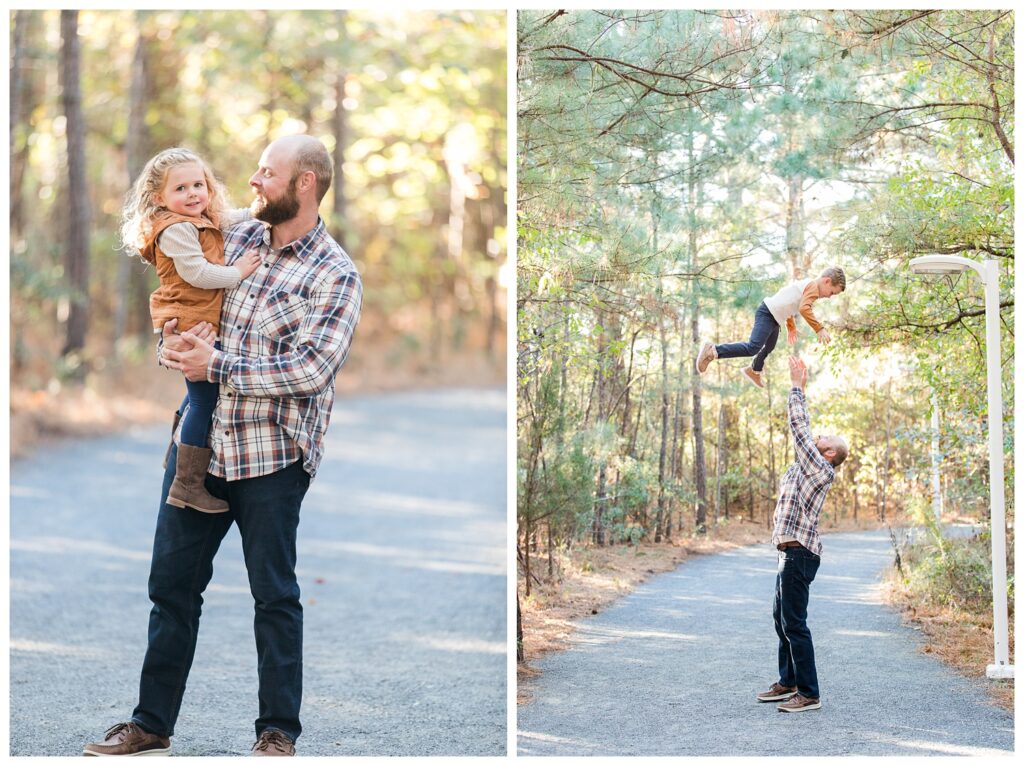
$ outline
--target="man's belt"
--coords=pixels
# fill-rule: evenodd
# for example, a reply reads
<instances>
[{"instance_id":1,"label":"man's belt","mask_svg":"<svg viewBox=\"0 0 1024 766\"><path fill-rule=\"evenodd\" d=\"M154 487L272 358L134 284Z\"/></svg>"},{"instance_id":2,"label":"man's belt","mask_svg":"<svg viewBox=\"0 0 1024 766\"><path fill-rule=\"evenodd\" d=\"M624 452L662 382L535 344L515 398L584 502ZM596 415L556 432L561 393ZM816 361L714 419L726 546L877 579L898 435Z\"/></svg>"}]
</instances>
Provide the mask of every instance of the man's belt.
<instances>
[{"instance_id":1,"label":"man's belt","mask_svg":"<svg viewBox=\"0 0 1024 766\"><path fill-rule=\"evenodd\" d=\"M779 550L783 550L791 548L797 548L804 547L799 542L795 541L788 541L790 542L780 543L776 546Z\"/></svg>"}]
</instances>

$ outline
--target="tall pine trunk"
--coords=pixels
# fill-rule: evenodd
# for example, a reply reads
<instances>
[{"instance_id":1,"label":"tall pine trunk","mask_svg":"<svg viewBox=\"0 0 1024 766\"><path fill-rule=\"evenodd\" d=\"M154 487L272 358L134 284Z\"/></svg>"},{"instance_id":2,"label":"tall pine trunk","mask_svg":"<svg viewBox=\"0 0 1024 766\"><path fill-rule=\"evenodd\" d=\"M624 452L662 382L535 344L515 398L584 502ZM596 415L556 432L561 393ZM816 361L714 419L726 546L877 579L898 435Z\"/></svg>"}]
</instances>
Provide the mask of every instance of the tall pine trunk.
<instances>
[{"instance_id":1,"label":"tall pine trunk","mask_svg":"<svg viewBox=\"0 0 1024 766\"><path fill-rule=\"evenodd\" d=\"M697 494L695 517L695 532L700 535L706 534L707 503L706 467L702 419L701 380L695 366L691 366L694 454L694 482ZM691 128L687 136L688 169L687 176L688 242L690 261L690 273L696 275L698 271L698 239L697 235L698 215L698 197L693 132ZM700 317L699 296L696 276L691 278L690 317L692 359L699 351L700 344L699 321ZM692 126L692 106L689 111Z\"/></svg>"},{"instance_id":2,"label":"tall pine trunk","mask_svg":"<svg viewBox=\"0 0 1024 766\"><path fill-rule=\"evenodd\" d=\"M85 154L85 129L80 86L80 54L78 36L78 10L65 10L60 13L61 36L60 69L61 98L66 121L68 186L68 223L65 250L65 271L66 285L69 292L69 308L62 356L66 358L78 356L83 352L88 331L89 309L89 233L90 217ZM76 377L84 376L85 366L80 358L70 363Z\"/></svg>"},{"instance_id":3,"label":"tall pine trunk","mask_svg":"<svg viewBox=\"0 0 1024 766\"><path fill-rule=\"evenodd\" d=\"M348 144L348 129L346 109L344 105L346 81L347 62L342 59L348 52L346 25L347 11L335 10L335 24L338 35L338 59L335 69L335 108L332 121L332 129L335 141L333 160L333 196L332 219L333 236L344 247L351 229L347 216L345 189L344 162L344 152Z\"/></svg>"}]
</instances>

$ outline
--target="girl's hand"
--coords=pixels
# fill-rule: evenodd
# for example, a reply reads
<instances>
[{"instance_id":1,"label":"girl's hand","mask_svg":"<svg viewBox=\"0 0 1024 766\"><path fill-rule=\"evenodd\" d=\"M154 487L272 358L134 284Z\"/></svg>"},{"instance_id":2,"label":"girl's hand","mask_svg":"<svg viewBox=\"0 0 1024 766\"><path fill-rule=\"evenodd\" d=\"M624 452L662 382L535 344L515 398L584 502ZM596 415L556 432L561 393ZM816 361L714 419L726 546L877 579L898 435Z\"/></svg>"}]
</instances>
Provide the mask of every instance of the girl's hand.
<instances>
[{"instance_id":1,"label":"girl's hand","mask_svg":"<svg viewBox=\"0 0 1024 766\"><path fill-rule=\"evenodd\" d=\"M232 264L234 266L240 270L243 281L258 268L261 263L261 259L257 250L250 250Z\"/></svg>"},{"instance_id":2,"label":"girl's hand","mask_svg":"<svg viewBox=\"0 0 1024 766\"><path fill-rule=\"evenodd\" d=\"M822 328L818 333L819 340L822 344L827 345L831 342L831 337L826 329Z\"/></svg>"},{"instance_id":3,"label":"girl's hand","mask_svg":"<svg viewBox=\"0 0 1024 766\"><path fill-rule=\"evenodd\" d=\"M789 329L787 332L787 340L790 345L795 345L797 340L797 331L794 329Z\"/></svg>"}]
</instances>

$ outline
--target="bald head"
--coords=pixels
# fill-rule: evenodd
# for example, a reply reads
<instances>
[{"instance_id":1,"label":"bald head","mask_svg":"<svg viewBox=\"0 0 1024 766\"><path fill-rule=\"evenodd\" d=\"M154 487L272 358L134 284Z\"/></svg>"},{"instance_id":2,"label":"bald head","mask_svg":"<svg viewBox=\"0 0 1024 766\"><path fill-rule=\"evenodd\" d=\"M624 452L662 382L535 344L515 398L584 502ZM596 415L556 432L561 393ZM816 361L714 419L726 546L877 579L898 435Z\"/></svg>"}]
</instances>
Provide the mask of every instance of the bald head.
<instances>
[{"instance_id":1,"label":"bald head","mask_svg":"<svg viewBox=\"0 0 1024 766\"><path fill-rule=\"evenodd\" d=\"M842 437L834 435L824 435L816 438L815 445L821 455L835 467L839 467L844 462L848 455L848 446L846 442Z\"/></svg>"},{"instance_id":2,"label":"bald head","mask_svg":"<svg viewBox=\"0 0 1024 766\"><path fill-rule=\"evenodd\" d=\"M292 169L291 177L293 182L304 173L311 172L315 177L315 190L317 203L321 202L332 184L333 168L331 158L324 144L314 137L302 134L285 136L275 140L268 146L266 152L275 156L288 163Z\"/></svg>"}]
</instances>

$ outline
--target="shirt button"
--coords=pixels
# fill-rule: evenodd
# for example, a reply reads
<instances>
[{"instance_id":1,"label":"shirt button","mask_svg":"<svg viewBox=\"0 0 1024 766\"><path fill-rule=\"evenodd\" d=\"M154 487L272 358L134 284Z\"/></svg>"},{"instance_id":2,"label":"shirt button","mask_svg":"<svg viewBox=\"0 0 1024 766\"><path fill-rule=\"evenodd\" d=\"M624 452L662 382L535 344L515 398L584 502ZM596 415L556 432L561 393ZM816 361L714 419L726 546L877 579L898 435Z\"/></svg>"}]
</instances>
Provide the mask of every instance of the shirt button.
<instances>
[{"instance_id":1,"label":"shirt button","mask_svg":"<svg viewBox=\"0 0 1024 766\"><path fill-rule=\"evenodd\" d=\"M225 436L226 436L230 435L230 431L225 430L227 431L225 431Z\"/></svg>"},{"instance_id":2,"label":"shirt button","mask_svg":"<svg viewBox=\"0 0 1024 766\"><path fill-rule=\"evenodd\" d=\"M266 268L270 268L270 264L269 263L265 263L264 266Z\"/></svg>"},{"instance_id":3,"label":"shirt button","mask_svg":"<svg viewBox=\"0 0 1024 766\"><path fill-rule=\"evenodd\" d=\"M236 329L242 329L242 326L240 325L236 325Z\"/></svg>"},{"instance_id":4,"label":"shirt button","mask_svg":"<svg viewBox=\"0 0 1024 766\"><path fill-rule=\"evenodd\" d=\"M255 295L254 294L250 294L249 297L250 299L254 299L255 297Z\"/></svg>"}]
</instances>

